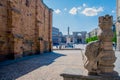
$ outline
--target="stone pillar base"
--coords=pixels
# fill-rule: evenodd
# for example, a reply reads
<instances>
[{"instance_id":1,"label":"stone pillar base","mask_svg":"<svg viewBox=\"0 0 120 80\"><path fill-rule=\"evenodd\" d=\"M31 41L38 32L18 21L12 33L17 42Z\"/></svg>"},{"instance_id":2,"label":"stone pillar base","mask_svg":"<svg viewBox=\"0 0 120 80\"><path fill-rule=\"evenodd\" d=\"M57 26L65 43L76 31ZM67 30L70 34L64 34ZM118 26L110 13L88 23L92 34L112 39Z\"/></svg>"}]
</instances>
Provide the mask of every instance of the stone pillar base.
<instances>
[{"instance_id":1,"label":"stone pillar base","mask_svg":"<svg viewBox=\"0 0 120 80\"><path fill-rule=\"evenodd\" d=\"M120 77L118 76L103 76L105 75L101 76L99 76L95 75L97 76L87 75L83 73L84 72L79 69L66 69L61 75L63 78L63 80L120 80Z\"/></svg>"},{"instance_id":2,"label":"stone pillar base","mask_svg":"<svg viewBox=\"0 0 120 80\"><path fill-rule=\"evenodd\" d=\"M115 49L118 51L120 51L120 48Z\"/></svg>"}]
</instances>

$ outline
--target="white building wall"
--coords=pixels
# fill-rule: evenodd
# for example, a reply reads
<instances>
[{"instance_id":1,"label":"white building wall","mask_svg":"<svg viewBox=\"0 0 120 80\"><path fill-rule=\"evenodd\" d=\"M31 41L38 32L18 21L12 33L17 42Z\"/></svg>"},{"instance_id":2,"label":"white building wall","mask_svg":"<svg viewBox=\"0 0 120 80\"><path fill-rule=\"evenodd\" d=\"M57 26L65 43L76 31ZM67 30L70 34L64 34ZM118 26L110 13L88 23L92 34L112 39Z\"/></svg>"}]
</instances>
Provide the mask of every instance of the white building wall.
<instances>
[{"instance_id":1,"label":"white building wall","mask_svg":"<svg viewBox=\"0 0 120 80\"><path fill-rule=\"evenodd\" d=\"M120 50L120 0L117 0L117 4L116 2L117 6L117 12L116 10L117 14L117 18L116 27L117 39L117 50Z\"/></svg>"}]
</instances>

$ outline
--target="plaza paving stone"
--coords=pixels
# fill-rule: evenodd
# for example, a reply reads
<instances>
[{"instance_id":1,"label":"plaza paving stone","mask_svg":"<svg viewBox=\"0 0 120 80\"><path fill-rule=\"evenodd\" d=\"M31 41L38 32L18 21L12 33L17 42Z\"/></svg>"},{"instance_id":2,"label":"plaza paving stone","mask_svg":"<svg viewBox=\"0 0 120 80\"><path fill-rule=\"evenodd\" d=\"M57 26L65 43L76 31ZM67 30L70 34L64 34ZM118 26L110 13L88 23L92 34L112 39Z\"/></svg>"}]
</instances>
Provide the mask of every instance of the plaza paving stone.
<instances>
[{"instance_id":1,"label":"plaza paving stone","mask_svg":"<svg viewBox=\"0 0 120 80\"><path fill-rule=\"evenodd\" d=\"M64 69L69 68L78 68L82 69L83 67L81 66L83 66L82 62L81 51L79 50L75 50L61 51L57 50L59 51L55 51L51 53L46 53L41 55L37 55L30 57L26 57L21 60L16 61L11 64L6 64L1 66L0 71L0 80L62 80L62 77L60 75L63 71Z\"/></svg>"},{"instance_id":2,"label":"plaza paving stone","mask_svg":"<svg viewBox=\"0 0 120 80\"><path fill-rule=\"evenodd\" d=\"M80 50L57 50L55 51L50 53L40 54L41 55L36 55L25 57L21 59L19 59L12 61L5 62L0 64L0 80L63 80L63 79L60 75L65 69L74 68L81 69L81 72L84 71L83 63L82 58L83 60L82 55L82 54ZM117 65L115 69L116 70L120 72L120 67L119 63L120 59L120 54L117 50L116 52L116 55L118 58L115 64L116 65Z\"/></svg>"}]
</instances>

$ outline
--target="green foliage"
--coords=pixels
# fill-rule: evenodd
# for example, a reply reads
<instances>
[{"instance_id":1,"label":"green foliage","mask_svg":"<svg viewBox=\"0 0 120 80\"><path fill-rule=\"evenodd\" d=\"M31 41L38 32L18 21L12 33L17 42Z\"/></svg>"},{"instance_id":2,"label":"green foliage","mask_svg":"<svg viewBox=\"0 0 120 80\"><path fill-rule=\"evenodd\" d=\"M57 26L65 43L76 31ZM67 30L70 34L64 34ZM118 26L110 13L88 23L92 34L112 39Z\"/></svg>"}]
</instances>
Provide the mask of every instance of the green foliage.
<instances>
[{"instance_id":1,"label":"green foliage","mask_svg":"<svg viewBox=\"0 0 120 80\"><path fill-rule=\"evenodd\" d=\"M94 37L86 38L86 43L87 43L98 40L98 37L96 36L92 36Z\"/></svg>"},{"instance_id":2,"label":"green foliage","mask_svg":"<svg viewBox=\"0 0 120 80\"><path fill-rule=\"evenodd\" d=\"M86 43L87 43L98 40L98 37L96 36L92 36L94 37L86 38ZM117 41L116 32L114 32L114 36L112 40L112 41L116 43Z\"/></svg>"},{"instance_id":3,"label":"green foliage","mask_svg":"<svg viewBox=\"0 0 120 80\"><path fill-rule=\"evenodd\" d=\"M112 40L112 41L116 43L117 41L116 31L115 33L114 31L114 36Z\"/></svg>"}]
</instances>

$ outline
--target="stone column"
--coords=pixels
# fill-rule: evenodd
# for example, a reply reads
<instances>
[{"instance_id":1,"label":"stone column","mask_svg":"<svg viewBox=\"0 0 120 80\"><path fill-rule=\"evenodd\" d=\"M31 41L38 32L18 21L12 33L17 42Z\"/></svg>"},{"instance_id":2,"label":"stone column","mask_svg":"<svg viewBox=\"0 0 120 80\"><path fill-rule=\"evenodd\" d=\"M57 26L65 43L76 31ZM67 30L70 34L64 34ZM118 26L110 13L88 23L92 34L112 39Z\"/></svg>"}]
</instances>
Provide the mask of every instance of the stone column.
<instances>
[{"instance_id":1,"label":"stone column","mask_svg":"<svg viewBox=\"0 0 120 80\"><path fill-rule=\"evenodd\" d=\"M115 74L113 70L114 66L114 63L116 59L115 54L114 50L113 52L112 39L114 35L113 34L112 27L113 21L113 17L108 15L106 15L104 16L99 17L99 26L101 29L101 34L98 36L99 38L101 50L99 54L102 54L102 56L99 61L98 66L99 71L100 69L101 74L113 74L111 75Z\"/></svg>"},{"instance_id":2,"label":"stone column","mask_svg":"<svg viewBox=\"0 0 120 80\"><path fill-rule=\"evenodd\" d=\"M116 0L116 6L117 4L116 8L117 6L116 12L117 22L116 23L116 27L117 39L117 50L119 50L120 52L120 0Z\"/></svg>"},{"instance_id":3,"label":"stone column","mask_svg":"<svg viewBox=\"0 0 120 80\"><path fill-rule=\"evenodd\" d=\"M116 25L116 29L117 41L117 50L119 50L120 52L120 22L117 22Z\"/></svg>"},{"instance_id":4,"label":"stone column","mask_svg":"<svg viewBox=\"0 0 120 80\"><path fill-rule=\"evenodd\" d=\"M52 50L52 22L53 10L51 9L49 9L49 29L48 33L49 37L49 52L53 51Z\"/></svg>"}]
</instances>

